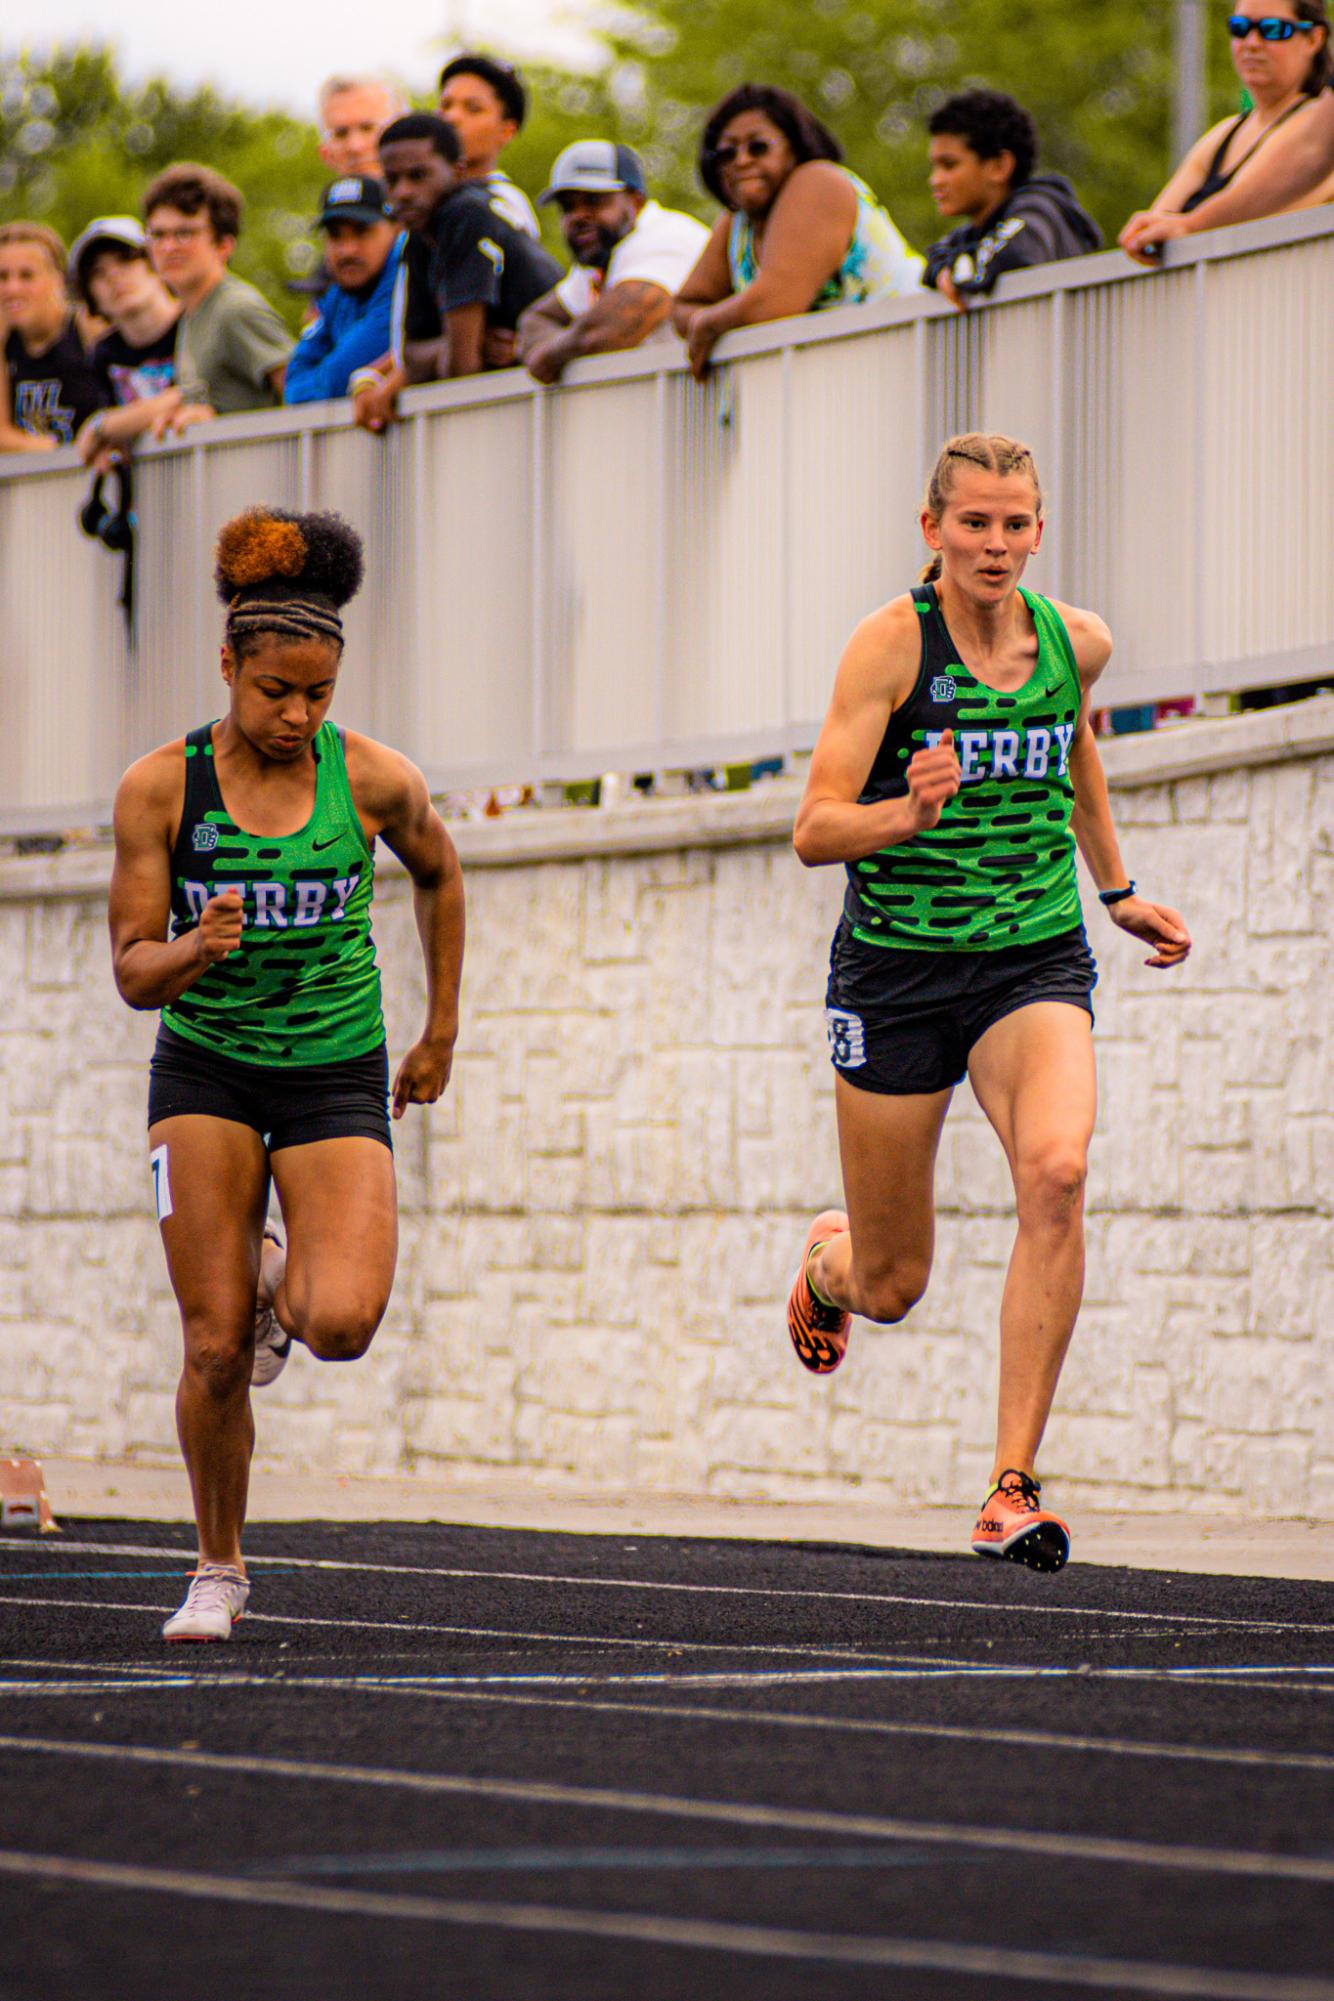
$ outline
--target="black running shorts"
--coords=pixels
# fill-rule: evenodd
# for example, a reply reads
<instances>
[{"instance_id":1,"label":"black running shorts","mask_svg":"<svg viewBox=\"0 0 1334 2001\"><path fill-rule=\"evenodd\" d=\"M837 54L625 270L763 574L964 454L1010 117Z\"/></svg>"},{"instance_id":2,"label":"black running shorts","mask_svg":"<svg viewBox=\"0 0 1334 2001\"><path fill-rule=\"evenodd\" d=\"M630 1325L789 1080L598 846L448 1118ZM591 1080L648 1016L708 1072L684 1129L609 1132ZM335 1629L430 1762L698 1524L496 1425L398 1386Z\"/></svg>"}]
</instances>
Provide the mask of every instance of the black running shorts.
<instances>
[{"instance_id":1,"label":"black running shorts","mask_svg":"<svg viewBox=\"0 0 1334 2001\"><path fill-rule=\"evenodd\" d=\"M384 1044L362 1056L322 1065L284 1068L244 1064L197 1045L161 1025L151 1063L148 1114L148 1126L179 1115L202 1115L247 1125L260 1134L270 1152L327 1139L364 1135L392 1148L388 1107L388 1062Z\"/></svg>"},{"instance_id":2,"label":"black running shorts","mask_svg":"<svg viewBox=\"0 0 1334 2001\"><path fill-rule=\"evenodd\" d=\"M1093 1017L1091 998L1098 972L1082 925L1049 940L990 951L916 950L868 945L854 938L846 925L841 923L833 941L826 1001L826 1025L834 1067L850 1084L867 1091L893 1095L929 1094L954 1086L965 1077L971 1048L994 1023L1018 1009L1036 1002L1054 1001L1077 1006Z\"/></svg>"}]
</instances>

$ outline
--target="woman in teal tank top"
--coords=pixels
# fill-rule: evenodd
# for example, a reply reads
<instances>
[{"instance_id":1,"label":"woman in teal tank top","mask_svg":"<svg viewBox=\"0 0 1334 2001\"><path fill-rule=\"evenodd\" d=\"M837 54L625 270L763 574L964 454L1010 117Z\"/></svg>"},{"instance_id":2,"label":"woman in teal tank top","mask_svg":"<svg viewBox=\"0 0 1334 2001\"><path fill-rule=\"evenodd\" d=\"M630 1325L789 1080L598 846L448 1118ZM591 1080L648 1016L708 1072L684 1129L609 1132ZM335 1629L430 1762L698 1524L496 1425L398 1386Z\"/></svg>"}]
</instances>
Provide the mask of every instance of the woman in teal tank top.
<instances>
[{"instance_id":1,"label":"woman in teal tank top","mask_svg":"<svg viewBox=\"0 0 1334 2001\"><path fill-rule=\"evenodd\" d=\"M725 210L673 306L674 325L686 341L694 374L703 376L716 341L729 330L795 314L907 295L920 291L925 261L911 249L872 190L843 165L839 141L790 93L770 86L744 85L720 101L706 123L699 159L700 177Z\"/></svg>"},{"instance_id":2,"label":"woman in teal tank top","mask_svg":"<svg viewBox=\"0 0 1334 2001\"><path fill-rule=\"evenodd\" d=\"M199 1532L199 1567L184 1604L162 1629L169 1640L227 1639L249 1596L240 1543L254 1430L248 1393L281 1372L294 1339L321 1360L352 1360L367 1350L388 1301L396 1262L397 1214L389 1115L438 1100L450 1079L465 927L458 860L419 771L396 752L327 721L344 646L340 611L362 580L361 542L339 517L254 508L226 525L218 541L217 584L227 610L222 658L227 713L138 760L117 791L110 917L116 985L130 1007L162 1011L148 1094L150 1161L158 1218L185 1339L176 1410ZM370 913L377 839L397 853L412 880L428 990L425 1028L390 1082ZM282 1212L283 1232L265 1220L272 1180Z\"/></svg>"},{"instance_id":3,"label":"woman in teal tank top","mask_svg":"<svg viewBox=\"0 0 1334 2001\"><path fill-rule=\"evenodd\" d=\"M1089 714L1092 689L1112 650L1109 631L1094 614L1044 600L1019 582L1042 533L1042 497L1031 453L1009 437L971 434L948 441L931 476L921 526L935 557L922 585L865 619L846 648L793 832L797 853L808 866L840 862L848 872L843 916L833 943L826 1013L836 1092L846 1210L824 1210L810 1226L788 1304L788 1331L802 1363L825 1374L844 1359L853 1313L884 1325L901 1321L926 1290L933 1253L935 1155L953 1089L966 1075L1006 1153L1019 1224L1001 1308L999 1417L992 1481L970 1538L974 1551L1056 1571L1069 1557L1068 1527L1042 1504L1035 1462L1083 1292L1083 1183L1096 1103L1090 994L1097 974L1085 938L1073 855L1077 844L1112 922L1150 947L1149 966L1176 967L1191 948L1180 914L1139 896L1125 875Z\"/></svg>"}]
</instances>

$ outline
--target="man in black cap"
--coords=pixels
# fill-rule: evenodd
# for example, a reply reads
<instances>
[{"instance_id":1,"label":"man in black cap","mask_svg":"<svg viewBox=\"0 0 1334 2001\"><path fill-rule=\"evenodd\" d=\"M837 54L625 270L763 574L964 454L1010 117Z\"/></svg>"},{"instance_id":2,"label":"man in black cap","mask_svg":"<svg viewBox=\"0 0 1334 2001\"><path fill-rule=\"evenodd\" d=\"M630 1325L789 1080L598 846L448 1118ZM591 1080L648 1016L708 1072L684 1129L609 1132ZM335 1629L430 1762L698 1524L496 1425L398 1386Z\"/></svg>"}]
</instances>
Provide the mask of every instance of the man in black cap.
<instances>
[{"instance_id":1,"label":"man in black cap","mask_svg":"<svg viewBox=\"0 0 1334 2001\"><path fill-rule=\"evenodd\" d=\"M395 413L397 393L405 384L472 375L487 366L486 340L492 331L513 332L523 311L559 281L561 268L546 250L499 215L484 191L461 178L461 145L453 126L429 114L413 113L392 123L381 136L381 157L394 216L409 232L395 318L392 366L359 370L352 386L357 423L379 432Z\"/></svg>"},{"instance_id":2,"label":"man in black cap","mask_svg":"<svg viewBox=\"0 0 1334 2001\"><path fill-rule=\"evenodd\" d=\"M552 165L550 184L538 201L559 205L562 232L576 259L575 268L524 313L519 328L519 354L537 381L555 383L571 359L632 348L662 332L671 335L667 323L673 297L693 269L708 240L709 230L693 217L649 201L641 162L629 146L590 138L567 146Z\"/></svg>"},{"instance_id":3,"label":"man in black cap","mask_svg":"<svg viewBox=\"0 0 1334 2001\"><path fill-rule=\"evenodd\" d=\"M405 239L390 211L383 183L372 176L348 175L332 182L324 191L317 225L327 237L325 262L331 281L289 362L285 386L285 403L295 404L349 395L352 376L384 354L390 343L392 301Z\"/></svg>"}]
</instances>

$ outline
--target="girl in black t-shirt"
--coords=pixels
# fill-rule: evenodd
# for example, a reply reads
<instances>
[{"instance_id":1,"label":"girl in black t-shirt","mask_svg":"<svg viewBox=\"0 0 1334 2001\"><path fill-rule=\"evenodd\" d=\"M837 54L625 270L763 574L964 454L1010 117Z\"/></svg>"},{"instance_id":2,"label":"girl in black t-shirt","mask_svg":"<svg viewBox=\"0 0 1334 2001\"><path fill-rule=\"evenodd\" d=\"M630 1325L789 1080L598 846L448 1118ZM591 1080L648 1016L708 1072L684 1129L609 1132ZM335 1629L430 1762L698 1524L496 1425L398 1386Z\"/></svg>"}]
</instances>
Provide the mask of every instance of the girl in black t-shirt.
<instances>
[{"instance_id":1,"label":"girl in black t-shirt","mask_svg":"<svg viewBox=\"0 0 1334 2001\"><path fill-rule=\"evenodd\" d=\"M64 246L55 232L37 223L17 222L0 226L0 328L4 334L5 369L0 384L0 450L44 450L71 443L83 423L108 400L92 368L64 288Z\"/></svg>"}]
</instances>

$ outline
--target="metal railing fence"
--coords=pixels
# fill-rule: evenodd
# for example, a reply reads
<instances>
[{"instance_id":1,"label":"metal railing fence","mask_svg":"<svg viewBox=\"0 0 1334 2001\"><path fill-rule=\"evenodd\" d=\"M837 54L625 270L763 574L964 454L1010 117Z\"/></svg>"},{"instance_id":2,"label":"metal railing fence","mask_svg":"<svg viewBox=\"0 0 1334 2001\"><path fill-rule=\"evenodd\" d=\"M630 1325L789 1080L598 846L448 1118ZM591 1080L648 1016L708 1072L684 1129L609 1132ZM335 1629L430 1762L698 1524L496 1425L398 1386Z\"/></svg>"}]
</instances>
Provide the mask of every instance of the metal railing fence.
<instances>
[{"instance_id":1,"label":"metal railing fence","mask_svg":"<svg viewBox=\"0 0 1334 2001\"><path fill-rule=\"evenodd\" d=\"M674 342L575 366L557 391L538 389L521 370L410 392L403 421L378 440L354 430L342 403L223 420L137 454L138 625L131 649L116 602L120 565L74 527L88 479L72 453L0 458L0 831L43 831L100 818L129 759L216 711L220 610L211 593L211 544L221 521L251 502L338 508L366 537L369 581L351 611L338 715L407 749L439 790L510 780L573 780L602 771L707 765L810 747L842 644L858 618L913 579L922 560L917 518L924 475L942 438L965 427L1009 430L1033 444L1047 494L1048 532L1029 574L1037 589L1103 612L1117 637L1106 700L1118 704L1319 677L1334 670L1334 211L1309 211L1171 246L1167 269L1150 274L1109 253L1008 278L995 301L960 317L932 297L793 319L728 337L705 384L693 381Z\"/></svg>"}]
</instances>

